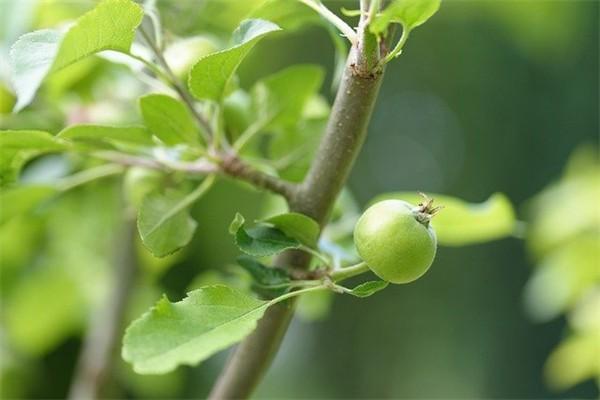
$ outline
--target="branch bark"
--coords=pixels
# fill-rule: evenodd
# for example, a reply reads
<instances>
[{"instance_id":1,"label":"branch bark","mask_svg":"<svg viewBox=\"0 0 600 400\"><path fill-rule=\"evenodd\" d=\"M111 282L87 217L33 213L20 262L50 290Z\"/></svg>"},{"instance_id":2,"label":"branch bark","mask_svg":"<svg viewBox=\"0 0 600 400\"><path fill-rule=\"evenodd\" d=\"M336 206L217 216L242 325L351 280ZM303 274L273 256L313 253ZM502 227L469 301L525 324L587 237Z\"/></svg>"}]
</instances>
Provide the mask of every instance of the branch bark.
<instances>
[{"instance_id":1,"label":"branch bark","mask_svg":"<svg viewBox=\"0 0 600 400\"><path fill-rule=\"evenodd\" d=\"M114 354L116 345L122 333L122 324L131 289L134 282L136 267L136 260L134 240L136 234L135 221L127 220L124 224L122 231L115 242L118 249L114 262L113 289L106 302L101 308L92 313L92 317L82 348L73 380L69 392L68 398L73 400L80 399L87 399L91 400L99 398L101 390L109 377L114 363Z\"/></svg>"},{"instance_id":2,"label":"branch bark","mask_svg":"<svg viewBox=\"0 0 600 400\"><path fill-rule=\"evenodd\" d=\"M367 128L382 79L382 73L361 70L357 65L363 65L362 56L356 46L351 49L341 84L336 96L326 130L313 164L305 180L289 200L290 211L300 212L313 218L323 227L333 207L335 201L346 181L366 135ZM257 329L240 344L233 353L209 396L210 399L237 399L249 397L264 374L277 351L293 315L295 301L291 300L269 308L258 324ZM310 260L306 255L295 252L287 252L276 259L276 264L297 268L306 268Z\"/></svg>"}]
</instances>

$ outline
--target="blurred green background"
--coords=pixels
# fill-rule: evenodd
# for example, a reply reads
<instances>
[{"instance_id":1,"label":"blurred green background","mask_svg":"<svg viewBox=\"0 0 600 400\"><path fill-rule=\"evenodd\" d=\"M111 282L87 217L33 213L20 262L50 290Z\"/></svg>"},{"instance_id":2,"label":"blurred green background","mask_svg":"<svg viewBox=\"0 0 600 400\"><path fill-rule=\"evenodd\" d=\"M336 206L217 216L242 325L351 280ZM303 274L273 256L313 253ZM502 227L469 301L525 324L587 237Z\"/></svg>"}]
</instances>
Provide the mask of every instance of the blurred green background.
<instances>
[{"instance_id":1,"label":"blurred green background","mask_svg":"<svg viewBox=\"0 0 600 400\"><path fill-rule=\"evenodd\" d=\"M515 205L520 219L529 222L537 218L527 201L559 179L571 154L582 144L597 152L599 127L598 80L598 1L517 1L446 1L427 25L414 32L402 56L388 68L366 142L348 186L361 207L380 192L415 190L443 193L479 203L495 192L505 192ZM366 301L338 295L325 318L296 318L269 373L257 392L256 398L597 398L597 387L590 378L565 390L551 390L542 373L549 354L571 329L560 311L543 323L534 321L524 307L524 289L540 257L521 240L513 238L465 248L440 248L434 266L426 276L412 284L392 287ZM66 396L90 310L101 308L110 283L108 254L117 225L117 180L74 190L44 212L11 221L0 228L2 311L0 354L2 361L2 395L6 398L53 398ZM18 115L11 115L6 56L10 44L21 34L34 29L56 26L93 7L93 1L4 0L0 2L1 74L4 84L0 98L0 128L35 128L56 132L81 118L104 124L138 121L135 97L146 90L127 69L94 57L54 76L33 105ZM191 283L214 279L205 272L223 269L238 255L226 228L237 210L252 218L265 212L270 199L233 182L222 182L193 210L200 227L191 246L167 262L145 261L128 318L134 318L166 292L172 301L183 297ZM248 89L255 80L295 63L316 63L329 71L321 93L331 100L335 49L325 28L313 25L265 40L241 66L240 86ZM206 395L227 355L223 353L195 368L182 368L164 377L137 377L120 361L106 391L110 397L153 398L194 398ZM166 28L181 37L208 32L217 43L225 40L238 23L259 1L159 1ZM31 165L23 176L61 175L62 162L51 158ZM591 229L597 235L600 206L592 201L581 208L593 214ZM597 239L584 253L594 269L600 268ZM304 306L306 317L319 315L319 298ZM353 7L353 2L326 2L332 8ZM556 230L566 229L570 222L567 212ZM598 343L588 350L600 357Z\"/></svg>"}]
</instances>

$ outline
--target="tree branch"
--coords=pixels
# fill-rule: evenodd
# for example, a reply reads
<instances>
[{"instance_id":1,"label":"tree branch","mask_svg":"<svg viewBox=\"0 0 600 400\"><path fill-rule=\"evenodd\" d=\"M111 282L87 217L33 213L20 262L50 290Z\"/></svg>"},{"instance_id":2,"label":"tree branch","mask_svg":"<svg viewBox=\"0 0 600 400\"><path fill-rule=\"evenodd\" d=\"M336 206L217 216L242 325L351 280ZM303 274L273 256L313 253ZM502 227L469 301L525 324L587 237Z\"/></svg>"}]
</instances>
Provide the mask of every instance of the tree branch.
<instances>
[{"instance_id":1,"label":"tree branch","mask_svg":"<svg viewBox=\"0 0 600 400\"><path fill-rule=\"evenodd\" d=\"M352 48L342 81L335 100L325 133L313 164L305 180L295 192L289 201L291 211L303 213L315 219L323 227L333 207L335 200L345 183L357 155L362 145L382 78L382 73L356 69L357 61L362 61L363 55L357 49L363 48L359 45ZM260 380L278 349L284 334L293 315L295 300L291 300L268 309L258 324L257 329L240 344L233 353L209 396L210 399L236 399L249 397ZM276 264L296 268L306 268L310 260L309 256L295 252L287 252L276 258Z\"/></svg>"},{"instance_id":2,"label":"tree branch","mask_svg":"<svg viewBox=\"0 0 600 400\"><path fill-rule=\"evenodd\" d=\"M96 399L100 397L100 392L110 375L114 362L114 351L122 333L122 325L131 289L134 282L136 267L136 259L134 241L136 230L134 220L127 220L123 225L122 231L115 242L118 249L113 266L113 289L104 303L98 309L91 313L92 316L79 358L77 366L69 392L68 399Z\"/></svg>"},{"instance_id":3,"label":"tree branch","mask_svg":"<svg viewBox=\"0 0 600 400\"><path fill-rule=\"evenodd\" d=\"M235 153L228 153L223 155L220 159L219 165L221 172L232 177L249 183L258 188L266 189L281 195L289 201L293 199L297 190L297 185L290 182L271 175L266 174L256 169L242 161Z\"/></svg>"}]
</instances>

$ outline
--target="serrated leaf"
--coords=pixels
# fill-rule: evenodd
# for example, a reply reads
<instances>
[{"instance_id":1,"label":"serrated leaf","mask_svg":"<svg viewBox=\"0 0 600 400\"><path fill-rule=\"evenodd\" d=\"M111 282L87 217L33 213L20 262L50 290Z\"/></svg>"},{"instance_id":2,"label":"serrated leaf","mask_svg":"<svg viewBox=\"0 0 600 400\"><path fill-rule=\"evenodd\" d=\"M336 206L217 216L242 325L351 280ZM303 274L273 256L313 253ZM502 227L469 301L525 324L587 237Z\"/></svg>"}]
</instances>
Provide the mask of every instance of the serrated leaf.
<instances>
[{"instance_id":1,"label":"serrated leaf","mask_svg":"<svg viewBox=\"0 0 600 400\"><path fill-rule=\"evenodd\" d=\"M120 143L129 143L138 145L149 146L153 145L152 136L151 132L144 127L140 126L109 126L85 124L67 127L56 136L65 139L71 139L84 140L88 142L101 142L109 144Z\"/></svg>"},{"instance_id":2,"label":"serrated leaf","mask_svg":"<svg viewBox=\"0 0 600 400\"><path fill-rule=\"evenodd\" d=\"M318 92L324 77L324 72L321 67L314 65L297 65L285 69L260 80L255 85L252 90L252 97L255 108L260 118L266 118L274 112L275 116L270 123L269 127L289 126L295 124L301 116L305 106L309 99Z\"/></svg>"},{"instance_id":3,"label":"serrated leaf","mask_svg":"<svg viewBox=\"0 0 600 400\"><path fill-rule=\"evenodd\" d=\"M383 33L388 27L390 23L401 23L404 29L409 31L421 25L437 12L440 6L441 0L393 0L384 10L375 17L370 25L371 32L378 34Z\"/></svg>"},{"instance_id":4,"label":"serrated leaf","mask_svg":"<svg viewBox=\"0 0 600 400\"><path fill-rule=\"evenodd\" d=\"M157 257L164 257L173 253L188 244L191 240L197 225L196 221L192 219L189 213L189 195L180 192L172 191L164 193L155 192L146 196L139 210L138 217L138 228L143 244Z\"/></svg>"},{"instance_id":5,"label":"serrated leaf","mask_svg":"<svg viewBox=\"0 0 600 400\"><path fill-rule=\"evenodd\" d=\"M362 298L368 297L384 289L388 286L388 282L381 280L376 281L369 281L361 284L355 287L348 292L347 293L357 297Z\"/></svg>"},{"instance_id":6,"label":"serrated leaf","mask_svg":"<svg viewBox=\"0 0 600 400\"><path fill-rule=\"evenodd\" d=\"M235 46L216 53L214 53L200 59L190 71L188 85L191 92L197 99L206 99L218 101L222 99L231 80L236 70L243 60L259 40L268 34L280 30L277 25L268 21L259 19L249 19L242 22L233 34Z\"/></svg>"},{"instance_id":7,"label":"serrated leaf","mask_svg":"<svg viewBox=\"0 0 600 400\"><path fill-rule=\"evenodd\" d=\"M19 111L31 102L37 90L46 76L95 53L105 50L128 52L134 38L135 30L142 20L143 16L143 9L131 0L104 0L93 9L78 19L65 34L52 30L43 30L29 33L22 36L13 46L10 53L14 84L18 99L14 111Z\"/></svg>"},{"instance_id":8,"label":"serrated leaf","mask_svg":"<svg viewBox=\"0 0 600 400\"><path fill-rule=\"evenodd\" d=\"M181 143L195 145L199 144L197 129L192 116L190 112L183 103L173 97L161 94L150 94L140 98L140 107L143 119L147 127L159 138L168 145L175 145Z\"/></svg>"},{"instance_id":9,"label":"serrated leaf","mask_svg":"<svg viewBox=\"0 0 600 400\"><path fill-rule=\"evenodd\" d=\"M237 258L237 263L248 272L259 285L266 286L271 286L284 284L290 282L290 278L285 271L279 268L269 267L261 263L252 257L246 256L241 256Z\"/></svg>"},{"instance_id":10,"label":"serrated leaf","mask_svg":"<svg viewBox=\"0 0 600 400\"><path fill-rule=\"evenodd\" d=\"M513 206L506 196L500 193L495 193L482 203L469 203L454 197L436 194L427 194L435 201L434 205L440 205L444 207L430 222L436 233L439 244L449 246L460 246L490 241L509 236L513 233L516 220ZM418 194L411 192L398 192L377 196L376 201L393 198L403 200L416 205L423 200Z\"/></svg>"},{"instance_id":11,"label":"serrated leaf","mask_svg":"<svg viewBox=\"0 0 600 400\"><path fill-rule=\"evenodd\" d=\"M311 218L302 214L292 212L274 216L260 221L261 222L269 223L286 234L288 237L296 239L300 242L310 247L314 248L317 244L320 232L319 224Z\"/></svg>"},{"instance_id":12,"label":"serrated leaf","mask_svg":"<svg viewBox=\"0 0 600 400\"><path fill-rule=\"evenodd\" d=\"M134 322L127 328L123 343L122 355L124 359L132 364L135 371L142 374L159 374L168 372L180 365L195 365L216 353L240 341L254 330L257 322L263 315L269 303L248 296L226 286L216 285L206 287L190 292L186 298L176 303L171 303L164 297L148 312Z\"/></svg>"},{"instance_id":13,"label":"serrated leaf","mask_svg":"<svg viewBox=\"0 0 600 400\"><path fill-rule=\"evenodd\" d=\"M0 194L0 226L15 216L29 212L36 208L40 204L58 193L58 189L51 186L33 185L29 186L20 186L4 190Z\"/></svg>"},{"instance_id":14,"label":"serrated leaf","mask_svg":"<svg viewBox=\"0 0 600 400\"><path fill-rule=\"evenodd\" d=\"M235 235L235 242L239 249L250 256L257 257L261 257L273 255L289 249L297 249L302 246L301 242L294 238L289 237L279 229L263 226L259 226L249 229L245 229L244 224L244 217L237 213L229 228L229 232Z\"/></svg>"},{"instance_id":15,"label":"serrated leaf","mask_svg":"<svg viewBox=\"0 0 600 400\"><path fill-rule=\"evenodd\" d=\"M277 229L260 226L246 230L242 228L237 231L235 241L240 250L249 255L256 257L262 257L277 254L290 249L297 249L301 247L301 243L295 239L289 237Z\"/></svg>"}]
</instances>

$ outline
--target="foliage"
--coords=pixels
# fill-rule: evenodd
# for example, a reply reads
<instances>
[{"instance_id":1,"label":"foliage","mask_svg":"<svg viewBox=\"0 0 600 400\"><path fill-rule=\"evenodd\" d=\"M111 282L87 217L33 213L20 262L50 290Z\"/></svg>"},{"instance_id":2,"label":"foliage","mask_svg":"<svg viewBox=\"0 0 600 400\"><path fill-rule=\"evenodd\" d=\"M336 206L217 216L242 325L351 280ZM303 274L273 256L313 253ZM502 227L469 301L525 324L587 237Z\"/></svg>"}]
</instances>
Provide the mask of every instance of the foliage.
<instances>
[{"instance_id":1,"label":"foliage","mask_svg":"<svg viewBox=\"0 0 600 400\"><path fill-rule=\"evenodd\" d=\"M230 38L213 35L217 30L190 33L188 38L165 33L161 19L169 10L158 11L149 0L143 7L130 0L103 0L65 29L43 29L22 35L12 46L10 60L15 96L0 85L0 110L39 114L43 129L0 130L0 247L11 250L15 242L28 243L29 251L10 250L3 258L3 297L8 305L2 316L2 330L18 353L43 357L68 337L84 330L86 315L98 315L116 282L111 266L119 255L117 229L135 219L139 237L127 245L136 249L139 266L130 296L146 296L135 317L162 292L160 281L186 252L201 253L191 244L195 236L217 235L193 208L206 204L225 177L287 198L302 185L330 116L331 105L321 90L327 75L321 66L302 63L263 75L247 87L239 78L240 66L258 52L262 43L310 24L326 27L333 39L339 66L346 50L336 30L356 32L318 1L266 0L246 3L223 2L224 9L242 10L236 22L226 21L220 26L237 26ZM388 281L366 281L348 289L340 282L367 272L352 246L352 228L360 213L344 193L338 200L332 219L323 225L306 215L280 208L248 227L242 213L236 213L229 230L242 256L217 265L206 266L191 286L203 282L180 301L170 301L165 295L128 326L123 340L122 356L138 374L167 374L182 365L196 365L250 335L268 308L298 296L300 311L312 318L326 316L334 293L366 298L388 287ZM587 355L598 329L590 315L597 305L597 277L592 260L580 260L581 254L592 254L596 241L583 236L600 222L589 217L593 211L573 215L574 224L559 232L550 228L576 203L557 208L555 198L577 189L582 205L598 198L593 174L574 174L589 163L575 158L562 183L536 198L527 243L539 265L527 289L528 306L539 319L548 319L568 311L573 332L549 358L547 372L556 386L567 387L600 372ZM514 209L506 196L497 192L480 204L441 194L429 194L445 207L431 223L441 246L465 246L504 238L520 233ZM60 73L73 73L77 67L99 79L91 86L103 88L107 79L120 83L120 73L135 76L146 86L135 87L123 103L103 92L110 113L126 115L119 124L97 117L101 112L54 121L38 111L34 97L55 85L58 95L79 89ZM392 24L402 25L402 37L379 60L372 73L381 73L383 66L401 53L410 33L439 11L440 0L394 0L379 12L372 13L366 30L379 41L394 42ZM276 256L291 251L311 259L310 269L299 271L277 262ZM418 204L418 193L403 191L379 195L374 202L388 197ZM551 300L542 297L560 281L571 284ZM140 377L131 376L125 386L144 387ZM575 272L565 267L571 262L583 266ZM226 198L242 210L244 201ZM561 369L563 363L572 366L567 374ZM228 19L225 10L217 18Z\"/></svg>"},{"instance_id":2,"label":"foliage","mask_svg":"<svg viewBox=\"0 0 600 400\"><path fill-rule=\"evenodd\" d=\"M528 247L537 264L525 289L525 305L532 318L541 322L549 321L563 314L567 315L569 326L565 337L550 355L545 367L545 374L549 384L557 389L564 390L588 379L600 380L600 364L596 356L600 334L599 318L600 312L600 269L598 265L598 244L600 240L598 205L600 201L600 164L596 149L589 147L581 147L571 157L560 180L546 188L527 204L531 220L527 234ZM564 223L565 218L569 219L568 223Z\"/></svg>"}]
</instances>

